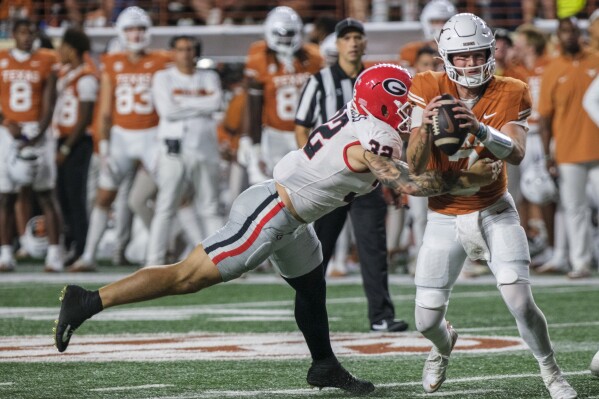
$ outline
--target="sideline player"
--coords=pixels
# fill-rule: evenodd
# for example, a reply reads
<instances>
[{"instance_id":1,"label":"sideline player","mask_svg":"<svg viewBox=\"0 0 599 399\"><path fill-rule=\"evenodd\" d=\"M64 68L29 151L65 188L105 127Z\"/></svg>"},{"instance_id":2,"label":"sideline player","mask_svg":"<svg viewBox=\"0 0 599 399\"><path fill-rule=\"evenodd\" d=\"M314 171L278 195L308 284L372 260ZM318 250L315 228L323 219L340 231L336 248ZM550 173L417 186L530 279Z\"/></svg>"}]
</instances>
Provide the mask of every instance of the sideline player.
<instances>
[{"instance_id":1,"label":"sideline player","mask_svg":"<svg viewBox=\"0 0 599 399\"><path fill-rule=\"evenodd\" d=\"M99 89L99 84L96 70L83 58L90 51L90 41L85 32L71 28L65 31L59 49L59 53L63 66L60 70L57 82L57 100L52 122L54 133L58 139L56 157L58 175L56 188L64 219L65 245L74 251L74 255L78 257L83 253L88 226L86 202L86 189L88 170L93 148L92 140L89 130Z\"/></svg>"},{"instance_id":2,"label":"sideline player","mask_svg":"<svg viewBox=\"0 0 599 399\"><path fill-rule=\"evenodd\" d=\"M265 21L265 45L260 41L253 45L246 65L245 74L248 80L248 101L247 105L249 126L249 137L245 136L240 139L238 153L238 160L247 167L250 184L262 181L271 176L275 164L287 153L296 149L294 118L297 104L300 97L302 88L311 75L318 72L323 65L323 61L316 46L303 44L302 35L303 24L298 14L291 8L284 6L278 6L270 12Z\"/></svg>"},{"instance_id":3,"label":"sideline player","mask_svg":"<svg viewBox=\"0 0 599 399\"><path fill-rule=\"evenodd\" d=\"M320 244L310 223L336 208L345 204L348 198L372 191L377 180L397 190L420 195L432 195L473 186L483 186L493 182L501 168L501 161L480 160L470 171L429 172L412 181L407 171L407 165L399 160L402 142L397 131L400 125L409 124L407 94L410 84L410 76L405 70L395 65L383 64L366 70L356 82L354 98L330 120L313 131L307 145L286 155L274 168L274 179L252 186L235 200L227 224L215 234L207 238L183 261L173 265L146 267L123 279L92 292L71 284L63 289L61 310L55 331L55 343L61 353L67 348L72 334L84 321L105 308L171 295L192 293L222 282L231 280L256 267L269 257L282 276L296 290L295 307L296 321L306 340L313 362L307 374L307 383L319 387L337 387L356 394L371 392L375 387L369 382L356 379L340 365L331 348L326 307L326 286Z\"/></svg>"},{"instance_id":4,"label":"sideline player","mask_svg":"<svg viewBox=\"0 0 599 399\"><path fill-rule=\"evenodd\" d=\"M175 36L171 42L175 65L155 74L152 85L152 93L160 119L158 134L161 148L157 176L158 192L150 232L146 264L164 264L170 233L170 226L186 192L191 188L194 205L192 214L185 220L179 218L184 229L188 232L187 225L199 226L200 234L195 234L193 246L197 245L202 238L212 234L223 225L218 212L219 163L220 158L216 136L216 126L212 118L212 113L218 110L221 104L222 94L220 78L215 71L195 69L195 61L199 55L199 42L191 36Z\"/></svg>"},{"instance_id":5,"label":"sideline player","mask_svg":"<svg viewBox=\"0 0 599 399\"><path fill-rule=\"evenodd\" d=\"M450 354L459 335L445 318L451 292L466 258L486 260L496 279L498 288L508 308L514 317L521 336L533 353L539 364L544 383L554 399L576 398L576 393L565 379L555 359L544 315L534 302L529 281L530 256L526 238L513 199L507 191L506 170L503 166L499 178L491 184L480 189L467 190L429 198L429 214L422 247L418 256L415 279L417 288L415 316L417 329L434 344L423 369L423 388L428 394L437 391L445 379ZM492 31L482 19L470 13L462 13L453 17L444 25L439 41L439 52L445 63L445 72L427 72L415 76L409 95L415 106L412 113L412 129L407 154L410 170L417 174L432 171L467 170L472 163L484 156L519 165L524 155L527 124L531 111L531 99L529 90L525 83L515 79L494 76L495 64L494 56L495 40ZM439 105L438 101L442 93L449 93L459 100L454 110L470 133L457 153L450 157L440 151L431 143L432 133L428 126Z\"/></svg>"},{"instance_id":6,"label":"sideline player","mask_svg":"<svg viewBox=\"0 0 599 399\"><path fill-rule=\"evenodd\" d=\"M2 127L0 131L0 271L13 271L16 264L13 253L12 242L14 237L15 205L17 194L21 186L9 172L9 158L24 147L32 147L37 157L36 166L30 183L43 211L48 235L49 244L45 262L45 270L50 272L63 270L63 252L60 243L60 211L53 191L56 183L55 140L47 131L51 121L56 93L56 75L54 69L57 64L57 58L54 52L43 49L33 50L34 31L30 20L22 19L15 22L13 28L13 36L15 40L15 48L0 52L0 99Z\"/></svg>"},{"instance_id":7,"label":"sideline player","mask_svg":"<svg viewBox=\"0 0 599 399\"><path fill-rule=\"evenodd\" d=\"M97 247L107 226L109 209L116 197L118 188L123 179L133 171L139 160L149 172L157 154L157 127L159 119L154 107L151 94L151 83L154 73L165 68L170 61L170 56L165 53L147 51L150 41L151 20L145 11L134 5L123 10L117 19L116 26L121 43L126 48L126 52L108 54L104 57L101 81L99 113L100 154L102 161L96 204L91 214L85 250L82 256L68 269L73 272L90 271L95 270L95 260Z\"/></svg>"}]
</instances>

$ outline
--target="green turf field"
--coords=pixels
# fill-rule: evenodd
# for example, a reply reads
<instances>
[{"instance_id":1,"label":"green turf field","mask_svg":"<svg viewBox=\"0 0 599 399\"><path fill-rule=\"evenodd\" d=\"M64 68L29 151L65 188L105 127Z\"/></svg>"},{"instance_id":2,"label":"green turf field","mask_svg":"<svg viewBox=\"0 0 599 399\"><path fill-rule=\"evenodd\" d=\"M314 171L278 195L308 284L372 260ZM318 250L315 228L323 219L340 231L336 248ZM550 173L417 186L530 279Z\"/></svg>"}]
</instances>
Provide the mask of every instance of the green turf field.
<instances>
[{"instance_id":1,"label":"green turf field","mask_svg":"<svg viewBox=\"0 0 599 399\"><path fill-rule=\"evenodd\" d=\"M107 310L84 324L73 337L69 349L61 356L52 347L51 329L58 312L60 288L71 276L46 276L33 269L29 272L0 276L0 398L329 398L348 397L334 388L319 391L308 386L304 379L310 362L307 349L297 332L293 319L292 290L275 278L253 278L218 286L197 294L164 299ZM413 298L415 290L408 277L393 278L392 291L398 315L410 321L410 332L393 335L367 333L366 306L361 284L355 279L331 283L328 289L330 324L335 348L343 364L356 375L371 380L378 388L370 397L387 398L449 397L459 398L549 398L532 355L522 348L514 322L489 278L475 284L458 284L452 296L448 318L460 334L448 371L448 379L437 393L425 396L419 380L428 348L413 328ZM599 347L599 278L573 283L562 277L540 279L533 290L536 301L546 315L558 359L569 380L581 398L599 398L599 378L592 377L588 371L590 360ZM88 288L101 287L102 274L94 274L95 282L81 283ZM495 342L509 342L507 349L494 349Z\"/></svg>"}]
</instances>

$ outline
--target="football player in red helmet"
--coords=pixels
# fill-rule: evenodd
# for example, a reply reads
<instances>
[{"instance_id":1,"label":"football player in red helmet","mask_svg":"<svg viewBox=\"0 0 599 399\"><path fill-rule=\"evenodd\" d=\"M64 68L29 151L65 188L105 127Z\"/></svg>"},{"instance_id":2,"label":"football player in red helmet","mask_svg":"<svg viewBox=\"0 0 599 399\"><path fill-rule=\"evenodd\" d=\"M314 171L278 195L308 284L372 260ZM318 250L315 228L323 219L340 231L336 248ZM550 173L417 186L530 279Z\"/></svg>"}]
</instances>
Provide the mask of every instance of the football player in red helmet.
<instances>
[{"instance_id":1,"label":"football player in red helmet","mask_svg":"<svg viewBox=\"0 0 599 399\"><path fill-rule=\"evenodd\" d=\"M170 295L192 293L219 283L237 278L269 258L277 270L296 291L295 310L296 321L306 340L313 360L306 379L309 384L320 387L336 387L354 394L364 394L374 390L372 383L354 377L340 365L331 349L325 300L326 292L321 246L310 223L351 200L374 189L377 179L393 187L418 195L431 195L477 184L486 185L496 177L493 164L479 163L479 174L456 172L423 174L416 182L407 174L407 165L398 160L402 142L396 129L410 123L408 117L402 113L410 83L409 74L397 66L381 65L364 71L356 85L355 98L326 123L316 128L303 148L288 153L274 168L274 179L252 186L234 201L227 224L205 240L184 260L176 264L144 268L125 278L94 292L70 284L63 291L61 308L55 331L55 342L60 353L67 348L72 334L84 321L105 308Z\"/></svg>"}]
</instances>

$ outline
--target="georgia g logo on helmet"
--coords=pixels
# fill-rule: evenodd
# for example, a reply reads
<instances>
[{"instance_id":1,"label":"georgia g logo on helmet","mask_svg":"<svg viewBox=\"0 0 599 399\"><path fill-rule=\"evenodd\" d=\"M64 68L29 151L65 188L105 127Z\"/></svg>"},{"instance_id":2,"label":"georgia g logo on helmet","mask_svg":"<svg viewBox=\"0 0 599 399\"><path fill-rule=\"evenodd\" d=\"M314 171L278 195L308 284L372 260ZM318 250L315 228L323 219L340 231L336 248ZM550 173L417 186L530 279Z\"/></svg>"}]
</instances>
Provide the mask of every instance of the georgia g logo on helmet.
<instances>
[{"instance_id":1,"label":"georgia g logo on helmet","mask_svg":"<svg viewBox=\"0 0 599 399\"><path fill-rule=\"evenodd\" d=\"M389 78L384 80L382 85L386 92L392 95L400 97L407 95L408 89L405 84L405 83L400 80L393 78Z\"/></svg>"}]
</instances>

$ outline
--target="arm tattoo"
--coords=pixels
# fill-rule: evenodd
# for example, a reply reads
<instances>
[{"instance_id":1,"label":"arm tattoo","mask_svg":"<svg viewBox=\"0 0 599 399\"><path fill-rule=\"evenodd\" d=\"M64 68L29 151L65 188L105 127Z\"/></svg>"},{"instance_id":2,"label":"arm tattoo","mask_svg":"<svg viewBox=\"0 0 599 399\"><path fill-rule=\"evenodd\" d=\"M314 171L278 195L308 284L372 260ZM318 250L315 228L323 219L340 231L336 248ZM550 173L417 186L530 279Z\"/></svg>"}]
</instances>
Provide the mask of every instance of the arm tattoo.
<instances>
[{"instance_id":1,"label":"arm tattoo","mask_svg":"<svg viewBox=\"0 0 599 399\"><path fill-rule=\"evenodd\" d=\"M428 170L419 175L414 175L409 172L408 166L405 162L385 157L378 156L368 151L364 151L363 156L370 170L377 178L381 183L403 193L416 196L433 196L446 193L453 189L460 188L464 188L462 183L459 179L459 172L453 171L442 172L435 170Z\"/></svg>"}]
</instances>

